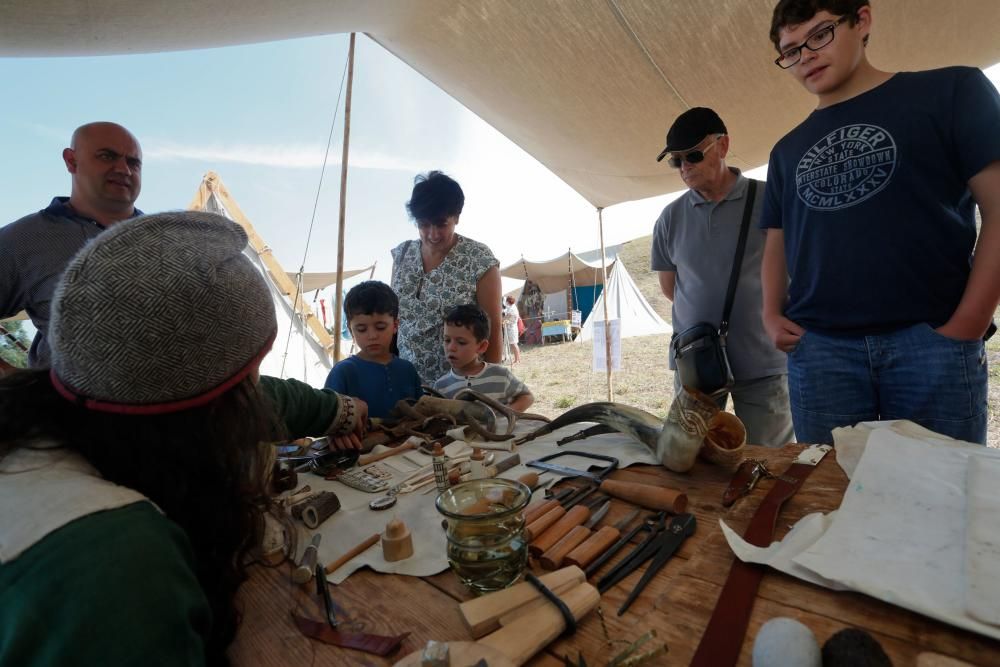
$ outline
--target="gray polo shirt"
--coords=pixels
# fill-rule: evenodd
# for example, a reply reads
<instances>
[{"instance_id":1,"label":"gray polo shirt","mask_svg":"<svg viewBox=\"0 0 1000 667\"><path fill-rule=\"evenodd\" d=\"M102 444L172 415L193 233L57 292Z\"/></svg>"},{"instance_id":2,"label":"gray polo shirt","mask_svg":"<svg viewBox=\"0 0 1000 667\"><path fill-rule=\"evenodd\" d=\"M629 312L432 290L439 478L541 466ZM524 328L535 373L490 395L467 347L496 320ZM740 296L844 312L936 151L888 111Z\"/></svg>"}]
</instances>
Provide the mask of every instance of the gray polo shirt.
<instances>
[{"instance_id":1,"label":"gray polo shirt","mask_svg":"<svg viewBox=\"0 0 1000 667\"><path fill-rule=\"evenodd\" d=\"M677 272L671 320L676 334L700 322L707 322L717 327L721 320L730 273L738 240L749 180L736 169L731 169L738 177L730 192L721 202L708 201L695 191L690 190L665 208L655 223L651 254L651 268L655 271ZM759 183L741 270L730 320L728 352L735 380L743 381L787 372L785 354L776 349L765 333L762 320L761 266L765 236L758 224L764 200L764 183ZM675 369L672 352L669 367Z\"/></svg>"},{"instance_id":2,"label":"gray polo shirt","mask_svg":"<svg viewBox=\"0 0 1000 667\"><path fill-rule=\"evenodd\" d=\"M49 366L50 352L47 339L51 302L60 277L71 259L90 240L104 231L104 227L95 221L80 215L67 205L68 197L55 197L47 208L31 214L0 228L0 318L10 317L25 309L37 331L29 352L28 362L31 367ZM134 215L142 215L137 208Z\"/></svg>"}]
</instances>

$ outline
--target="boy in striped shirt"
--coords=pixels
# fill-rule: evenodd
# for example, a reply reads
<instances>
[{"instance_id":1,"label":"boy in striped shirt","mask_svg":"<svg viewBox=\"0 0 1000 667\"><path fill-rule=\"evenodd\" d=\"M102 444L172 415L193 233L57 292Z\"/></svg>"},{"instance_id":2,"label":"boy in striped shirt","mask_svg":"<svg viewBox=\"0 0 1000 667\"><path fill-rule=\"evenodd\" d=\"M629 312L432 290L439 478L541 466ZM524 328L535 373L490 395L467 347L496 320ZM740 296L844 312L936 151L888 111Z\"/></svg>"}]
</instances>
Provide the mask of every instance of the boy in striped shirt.
<instances>
[{"instance_id":1,"label":"boy in striped shirt","mask_svg":"<svg viewBox=\"0 0 1000 667\"><path fill-rule=\"evenodd\" d=\"M534 398L529 389L507 367L482 361L481 356L489 346L490 323L486 314L477 304L455 306L445 317L443 341L446 357L452 369L434 383L433 388L447 398L453 398L460 390L468 388L495 399L521 413L533 404Z\"/></svg>"}]
</instances>

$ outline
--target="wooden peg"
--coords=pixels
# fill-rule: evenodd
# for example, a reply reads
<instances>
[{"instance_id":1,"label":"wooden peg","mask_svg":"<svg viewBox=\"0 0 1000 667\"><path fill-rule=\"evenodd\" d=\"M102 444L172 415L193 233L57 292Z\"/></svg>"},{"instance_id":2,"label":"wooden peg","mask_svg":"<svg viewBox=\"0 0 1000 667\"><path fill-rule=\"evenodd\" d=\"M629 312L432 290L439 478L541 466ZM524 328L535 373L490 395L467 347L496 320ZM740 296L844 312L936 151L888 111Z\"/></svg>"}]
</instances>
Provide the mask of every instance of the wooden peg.
<instances>
[{"instance_id":1,"label":"wooden peg","mask_svg":"<svg viewBox=\"0 0 1000 667\"><path fill-rule=\"evenodd\" d=\"M385 532L382 536L382 544L384 559L388 562L392 562L402 560L412 556L413 552L412 537L408 528L399 518L393 518L386 526Z\"/></svg>"}]
</instances>

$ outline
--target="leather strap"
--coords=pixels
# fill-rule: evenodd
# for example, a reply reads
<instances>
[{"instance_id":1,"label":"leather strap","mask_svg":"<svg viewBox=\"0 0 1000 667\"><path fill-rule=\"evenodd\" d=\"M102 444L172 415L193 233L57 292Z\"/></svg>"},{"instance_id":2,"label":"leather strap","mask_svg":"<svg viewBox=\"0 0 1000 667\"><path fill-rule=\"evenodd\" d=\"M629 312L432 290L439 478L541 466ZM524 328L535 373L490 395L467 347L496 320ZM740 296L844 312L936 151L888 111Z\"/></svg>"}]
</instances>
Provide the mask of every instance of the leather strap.
<instances>
[{"instance_id":1,"label":"leather strap","mask_svg":"<svg viewBox=\"0 0 1000 667\"><path fill-rule=\"evenodd\" d=\"M694 667L724 667L737 664L758 587L765 571L762 565L744 563L740 558L735 558L708 625L690 665ZM775 483L757 510L743 536L746 541L756 546L769 547L774 534L778 514L785 501L794 495L831 447L825 445L806 448L783 474L775 479Z\"/></svg>"},{"instance_id":2,"label":"leather strap","mask_svg":"<svg viewBox=\"0 0 1000 667\"><path fill-rule=\"evenodd\" d=\"M728 333L729 321L744 254L755 197L757 184L756 179L748 179L748 187L741 225L740 233L731 271L723 313L719 329L720 336L724 339Z\"/></svg>"},{"instance_id":3,"label":"leather strap","mask_svg":"<svg viewBox=\"0 0 1000 667\"><path fill-rule=\"evenodd\" d=\"M328 623L316 621L293 614L293 620L302 634L313 639L329 644L345 648L350 648L380 656L386 656L397 650L409 633L396 636L385 636L365 633L349 632L342 632L334 629Z\"/></svg>"}]
</instances>

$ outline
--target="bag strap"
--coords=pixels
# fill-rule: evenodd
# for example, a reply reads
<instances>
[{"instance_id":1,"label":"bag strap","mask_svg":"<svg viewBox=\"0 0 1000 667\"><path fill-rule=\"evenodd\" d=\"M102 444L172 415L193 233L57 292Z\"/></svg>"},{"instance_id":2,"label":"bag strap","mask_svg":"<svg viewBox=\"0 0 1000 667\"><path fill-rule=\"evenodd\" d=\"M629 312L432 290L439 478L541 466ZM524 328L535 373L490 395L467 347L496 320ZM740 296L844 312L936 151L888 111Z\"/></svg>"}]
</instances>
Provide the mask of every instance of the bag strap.
<instances>
[{"instance_id":1,"label":"bag strap","mask_svg":"<svg viewBox=\"0 0 1000 667\"><path fill-rule=\"evenodd\" d=\"M756 192L757 180L748 178L748 188L741 226L740 234L733 262L724 309L719 329L720 336L725 337L728 331L730 317L746 245Z\"/></svg>"},{"instance_id":2,"label":"bag strap","mask_svg":"<svg viewBox=\"0 0 1000 667\"><path fill-rule=\"evenodd\" d=\"M398 283L397 278L407 254L413 239L409 239L404 242L402 250L400 254L398 262L394 263L392 272L393 274L392 278L394 284Z\"/></svg>"}]
</instances>

